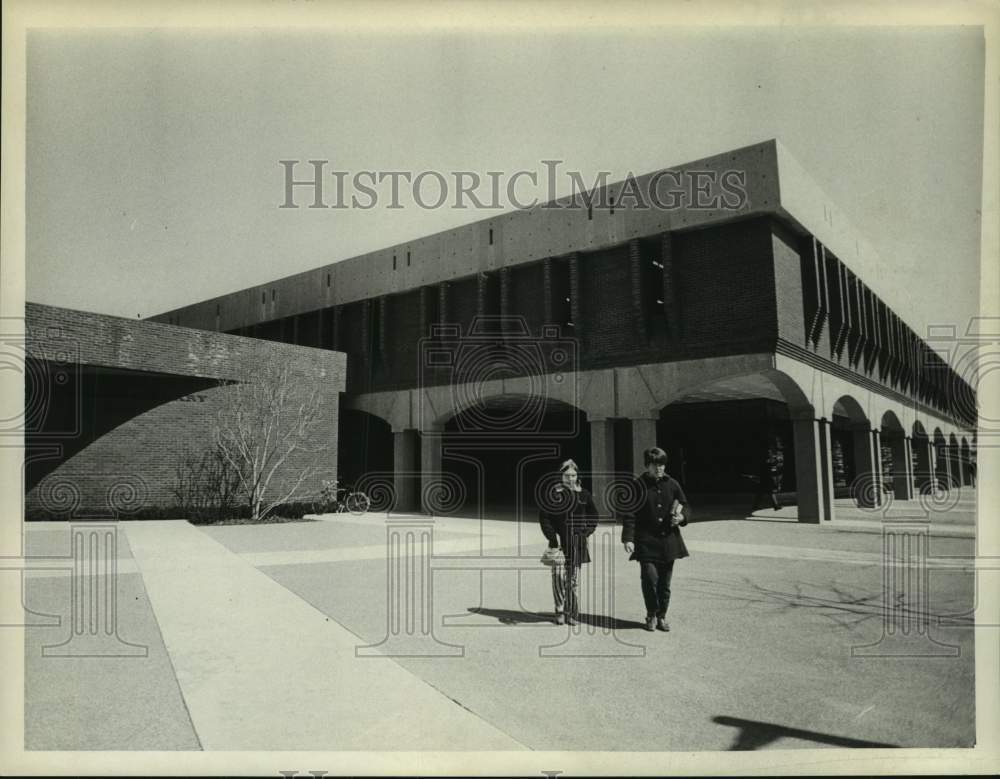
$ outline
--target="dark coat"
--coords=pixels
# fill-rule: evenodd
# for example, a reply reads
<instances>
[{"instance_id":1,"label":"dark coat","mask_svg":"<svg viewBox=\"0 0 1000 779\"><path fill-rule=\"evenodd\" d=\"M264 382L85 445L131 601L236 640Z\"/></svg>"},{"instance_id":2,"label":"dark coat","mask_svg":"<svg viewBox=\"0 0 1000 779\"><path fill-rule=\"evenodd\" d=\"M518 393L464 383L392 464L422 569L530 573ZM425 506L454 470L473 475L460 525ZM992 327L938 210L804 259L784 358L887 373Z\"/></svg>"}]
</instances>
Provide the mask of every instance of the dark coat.
<instances>
[{"instance_id":1,"label":"dark coat","mask_svg":"<svg viewBox=\"0 0 1000 779\"><path fill-rule=\"evenodd\" d=\"M574 491L560 485L554 488L551 494L550 506L542 507L539 512L539 520L542 531L549 543L550 547L560 546L563 550L567 565L577 565L591 562L587 539L597 528L598 512L590 493L585 489Z\"/></svg>"},{"instance_id":2,"label":"dark coat","mask_svg":"<svg viewBox=\"0 0 1000 779\"><path fill-rule=\"evenodd\" d=\"M642 500L634 513L622 515L622 543L633 542L635 547L630 560L667 562L689 556L678 526L673 525L671 519L671 508L675 499L682 506L683 516L679 526L686 525L690 516L690 511L686 497L679 483L668 475L658 480L646 473L638 477L634 486Z\"/></svg>"}]
</instances>

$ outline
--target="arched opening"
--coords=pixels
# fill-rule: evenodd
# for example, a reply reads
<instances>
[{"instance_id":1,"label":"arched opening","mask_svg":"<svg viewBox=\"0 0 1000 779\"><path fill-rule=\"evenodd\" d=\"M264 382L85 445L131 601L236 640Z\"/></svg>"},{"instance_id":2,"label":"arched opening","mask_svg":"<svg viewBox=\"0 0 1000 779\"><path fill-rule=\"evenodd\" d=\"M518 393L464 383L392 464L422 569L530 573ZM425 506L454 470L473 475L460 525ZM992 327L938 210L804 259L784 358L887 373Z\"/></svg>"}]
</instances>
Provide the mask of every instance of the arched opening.
<instances>
[{"instance_id":1,"label":"arched opening","mask_svg":"<svg viewBox=\"0 0 1000 779\"><path fill-rule=\"evenodd\" d=\"M934 477L934 456L932 444L923 425L919 421L915 421L912 428L912 454L914 481L914 487L917 493L926 494L930 492Z\"/></svg>"},{"instance_id":2,"label":"arched opening","mask_svg":"<svg viewBox=\"0 0 1000 779\"><path fill-rule=\"evenodd\" d=\"M807 412L811 422L812 414L804 395L792 379L783 373L773 371L740 375L717 380L690 389L661 410L656 428L656 441L668 454L667 472L680 481L694 504L708 509L709 515L730 518L742 518L756 510L768 511L798 504L798 481L794 417Z\"/></svg>"},{"instance_id":3,"label":"arched opening","mask_svg":"<svg viewBox=\"0 0 1000 779\"><path fill-rule=\"evenodd\" d=\"M910 500L913 496L912 462L910 449L908 447L904 428L895 413L887 410L882 416L881 425L882 471L886 491L892 491L895 500Z\"/></svg>"},{"instance_id":4,"label":"arched opening","mask_svg":"<svg viewBox=\"0 0 1000 779\"><path fill-rule=\"evenodd\" d=\"M361 410L346 408L341 405L339 421L337 480L342 485L355 485L367 474L383 473L391 474L394 468L393 455L393 437L390 425L379 417Z\"/></svg>"},{"instance_id":5,"label":"arched opening","mask_svg":"<svg viewBox=\"0 0 1000 779\"><path fill-rule=\"evenodd\" d=\"M947 455L949 464L950 487L960 487L964 484L962 462L960 456L960 448L957 436L953 433L950 433L948 439Z\"/></svg>"},{"instance_id":6,"label":"arched opening","mask_svg":"<svg viewBox=\"0 0 1000 779\"><path fill-rule=\"evenodd\" d=\"M453 499L435 507L435 513L475 517L487 515L491 518L534 517L537 513L536 487L550 474L556 471L563 460L572 459L577 463L583 485L592 491L590 427L585 413L569 403L536 396L505 395L478 399L446 420L441 440L442 470L447 479L457 479L458 484L447 492Z\"/></svg>"},{"instance_id":7,"label":"arched opening","mask_svg":"<svg viewBox=\"0 0 1000 779\"><path fill-rule=\"evenodd\" d=\"M975 486L974 475L974 469L972 457L971 448L967 437L963 436L960 443L961 451L961 459L963 467L963 485L971 486Z\"/></svg>"},{"instance_id":8,"label":"arched opening","mask_svg":"<svg viewBox=\"0 0 1000 779\"><path fill-rule=\"evenodd\" d=\"M939 489L948 489L950 486L950 475L948 470L949 466L947 454L947 444L943 433L939 427L935 427L933 434L933 444L935 468L935 477L934 484Z\"/></svg>"},{"instance_id":9,"label":"arched opening","mask_svg":"<svg viewBox=\"0 0 1000 779\"><path fill-rule=\"evenodd\" d=\"M844 395L837 399L832 408L831 425L831 463L835 498L858 498L855 493L864 481L873 474L876 463L871 434L871 423L858 401L850 395Z\"/></svg>"},{"instance_id":10,"label":"arched opening","mask_svg":"<svg viewBox=\"0 0 1000 779\"><path fill-rule=\"evenodd\" d=\"M970 476L972 487L977 485L978 472L977 455L977 436L976 432L973 432L970 444Z\"/></svg>"}]
</instances>

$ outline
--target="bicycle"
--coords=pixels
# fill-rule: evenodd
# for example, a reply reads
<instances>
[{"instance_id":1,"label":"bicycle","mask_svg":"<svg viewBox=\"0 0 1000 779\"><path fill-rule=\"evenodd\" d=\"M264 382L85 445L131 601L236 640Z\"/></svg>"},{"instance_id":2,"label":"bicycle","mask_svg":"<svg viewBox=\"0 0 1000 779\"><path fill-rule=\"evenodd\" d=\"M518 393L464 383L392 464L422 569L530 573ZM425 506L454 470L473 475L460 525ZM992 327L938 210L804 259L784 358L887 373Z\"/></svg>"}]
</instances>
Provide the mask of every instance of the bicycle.
<instances>
[{"instance_id":1,"label":"bicycle","mask_svg":"<svg viewBox=\"0 0 1000 779\"><path fill-rule=\"evenodd\" d=\"M324 482L319 498L312 502L312 513L316 514L333 513L343 513L362 514L368 511L372 502L364 492L355 490L351 487L339 487L336 482Z\"/></svg>"}]
</instances>

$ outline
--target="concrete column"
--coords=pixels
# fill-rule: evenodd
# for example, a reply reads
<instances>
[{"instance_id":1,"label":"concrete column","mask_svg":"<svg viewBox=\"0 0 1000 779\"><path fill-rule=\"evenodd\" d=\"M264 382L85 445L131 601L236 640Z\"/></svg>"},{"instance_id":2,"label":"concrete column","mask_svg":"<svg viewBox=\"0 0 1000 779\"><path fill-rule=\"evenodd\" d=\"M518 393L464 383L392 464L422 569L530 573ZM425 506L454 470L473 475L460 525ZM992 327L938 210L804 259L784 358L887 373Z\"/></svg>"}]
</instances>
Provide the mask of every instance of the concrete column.
<instances>
[{"instance_id":1,"label":"concrete column","mask_svg":"<svg viewBox=\"0 0 1000 779\"><path fill-rule=\"evenodd\" d=\"M437 427L422 431L421 440L421 507L424 512L431 513L426 499L431 485L442 477L442 453L443 427Z\"/></svg>"},{"instance_id":2,"label":"concrete column","mask_svg":"<svg viewBox=\"0 0 1000 779\"><path fill-rule=\"evenodd\" d=\"M796 471L798 518L799 522L817 523L825 520L823 486L827 476L823 473L820 422L812 417L792 420Z\"/></svg>"},{"instance_id":3,"label":"concrete column","mask_svg":"<svg viewBox=\"0 0 1000 779\"><path fill-rule=\"evenodd\" d=\"M371 301L366 299L362 301L361 306L362 311L361 320L361 335L362 351L361 356L363 360L368 361L371 357L371 349L370 338L371 324L370 320L371 316Z\"/></svg>"},{"instance_id":4,"label":"concrete column","mask_svg":"<svg viewBox=\"0 0 1000 779\"><path fill-rule=\"evenodd\" d=\"M893 468L893 491L895 500L913 500L913 473L912 452L909 437L899 436L890 440L889 444L892 452Z\"/></svg>"},{"instance_id":5,"label":"concrete column","mask_svg":"<svg viewBox=\"0 0 1000 779\"><path fill-rule=\"evenodd\" d=\"M957 446L953 447L949 441L947 452L951 478L951 485L954 487L960 487L962 484L962 464L960 455L960 451Z\"/></svg>"},{"instance_id":6,"label":"concrete column","mask_svg":"<svg viewBox=\"0 0 1000 779\"><path fill-rule=\"evenodd\" d=\"M954 472L951 456L947 442L944 443L941 461L943 466L943 472L939 474L940 482L946 490L950 490L954 484Z\"/></svg>"},{"instance_id":7,"label":"concrete column","mask_svg":"<svg viewBox=\"0 0 1000 779\"><path fill-rule=\"evenodd\" d=\"M420 328L418 338L426 338L429 334L429 294L427 286L424 286L419 289L418 297L419 303L419 312Z\"/></svg>"},{"instance_id":8,"label":"concrete column","mask_svg":"<svg viewBox=\"0 0 1000 779\"><path fill-rule=\"evenodd\" d=\"M438 323L443 325L448 323L449 285L448 281L439 283L439 300Z\"/></svg>"},{"instance_id":9,"label":"concrete column","mask_svg":"<svg viewBox=\"0 0 1000 779\"><path fill-rule=\"evenodd\" d=\"M920 494L930 490L933 483L933 451L929 441L926 437L914 437L909 440L913 448L912 461L914 465L913 482L916 494Z\"/></svg>"},{"instance_id":10,"label":"concrete column","mask_svg":"<svg viewBox=\"0 0 1000 779\"><path fill-rule=\"evenodd\" d=\"M376 347L380 358L386 354L387 333L388 321L388 300L387 296L380 296L378 303L378 315L379 319L378 338Z\"/></svg>"},{"instance_id":11,"label":"concrete column","mask_svg":"<svg viewBox=\"0 0 1000 779\"><path fill-rule=\"evenodd\" d=\"M871 508L881 505L881 455L876 453L873 432L866 423L861 423L852 429L855 470L855 476L851 485L852 493L859 506Z\"/></svg>"},{"instance_id":12,"label":"concrete column","mask_svg":"<svg viewBox=\"0 0 1000 779\"><path fill-rule=\"evenodd\" d=\"M510 289L511 276L509 267L504 267L499 270L500 316L505 317L510 314L511 287Z\"/></svg>"},{"instance_id":13,"label":"concrete column","mask_svg":"<svg viewBox=\"0 0 1000 779\"><path fill-rule=\"evenodd\" d=\"M543 260L543 290L544 312L544 322L550 325L553 321L553 286L552 282L553 266L553 261L550 257Z\"/></svg>"},{"instance_id":14,"label":"concrete column","mask_svg":"<svg viewBox=\"0 0 1000 779\"><path fill-rule=\"evenodd\" d=\"M644 468L644 452L648 449L656 446L656 429L657 419L642 419L631 419L632 429L632 451L633 455L632 470L638 475Z\"/></svg>"},{"instance_id":15,"label":"concrete column","mask_svg":"<svg viewBox=\"0 0 1000 779\"><path fill-rule=\"evenodd\" d=\"M614 450L613 419L603 419L590 419L591 455L591 484L595 504L599 512L604 516L609 511L603 498L615 471Z\"/></svg>"},{"instance_id":16,"label":"concrete column","mask_svg":"<svg viewBox=\"0 0 1000 779\"><path fill-rule=\"evenodd\" d=\"M405 430L393 430L394 448L394 474L395 510L401 512L413 511L417 509L417 503L415 494L418 483L418 477L415 471L416 467L416 430L403 429Z\"/></svg>"},{"instance_id":17,"label":"concrete column","mask_svg":"<svg viewBox=\"0 0 1000 779\"><path fill-rule=\"evenodd\" d=\"M819 447L822 478L822 505L825 521L834 520L834 479L832 453L832 426L830 420L823 418L818 421Z\"/></svg>"},{"instance_id":18,"label":"concrete column","mask_svg":"<svg viewBox=\"0 0 1000 779\"><path fill-rule=\"evenodd\" d=\"M477 278L477 315L482 316L487 315L487 300L489 292L489 279L486 273L480 273Z\"/></svg>"},{"instance_id":19,"label":"concrete column","mask_svg":"<svg viewBox=\"0 0 1000 779\"><path fill-rule=\"evenodd\" d=\"M330 325L331 331L331 348L336 351L340 351L340 341L342 308L339 306L332 307L332 313Z\"/></svg>"},{"instance_id":20,"label":"concrete column","mask_svg":"<svg viewBox=\"0 0 1000 779\"><path fill-rule=\"evenodd\" d=\"M664 307L667 319L669 335L671 339L678 339L680 334L678 305L674 282L673 251L672 234L668 232L663 234L661 245L662 283L662 288Z\"/></svg>"},{"instance_id":21,"label":"concrete column","mask_svg":"<svg viewBox=\"0 0 1000 779\"><path fill-rule=\"evenodd\" d=\"M632 306L634 321L634 334L639 344L645 344L647 339L646 315L643 309L642 270L642 260L640 244L638 240L634 239L628 242L630 269Z\"/></svg>"},{"instance_id":22,"label":"concrete column","mask_svg":"<svg viewBox=\"0 0 1000 779\"><path fill-rule=\"evenodd\" d=\"M873 429L871 433L874 467L873 474L875 477L875 482L873 486L877 491L877 505L883 505L885 480L884 482L884 463L882 455L881 437L881 433L879 429Z\"/></svg>"},{"instance_id":23,"label":"concrete column","mask_svg":"<svg viewBox=\"0 0 1000 779\"><path fill-rule=\"evenodd\" d=\"M580 287L580 277L579 260L578 255L574 253L569 257L569 280L571 303L571 315L574 326L574 332L577 338L582 337L584 330L584 324L582 320L581 310Z\"/></svg>"},{"instance_id":24,"label":"concrete column","mask_svg":"<svg viewBox=\"0 0 1000 779\"><path fill-rule=\"evenodd\" d=\"M928 449L930 482L934 491L938 491L940 487L937 458L937 451L932 439L928 438Z\"/></svg>"}]
</instances>

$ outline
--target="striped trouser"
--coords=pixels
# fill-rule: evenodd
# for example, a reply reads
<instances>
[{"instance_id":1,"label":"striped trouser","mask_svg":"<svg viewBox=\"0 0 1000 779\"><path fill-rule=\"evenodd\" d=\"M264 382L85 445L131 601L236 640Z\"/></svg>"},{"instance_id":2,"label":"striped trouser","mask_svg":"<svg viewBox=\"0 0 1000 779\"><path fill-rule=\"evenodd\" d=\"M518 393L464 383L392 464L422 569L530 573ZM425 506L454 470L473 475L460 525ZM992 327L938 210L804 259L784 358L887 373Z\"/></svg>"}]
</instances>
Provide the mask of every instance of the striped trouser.
<instances>
[{"instance_id":1,"label":"striped trouser","mask_svg":"<svg viewBox=\"0 0 1000 779\"><path fill-rule=\"evenodd\" d=\"M578 577L580 565L571 565L552 566L552 587L555 609L556 613L576 617L578 613Z\"/></svg>"}]
</instances>

